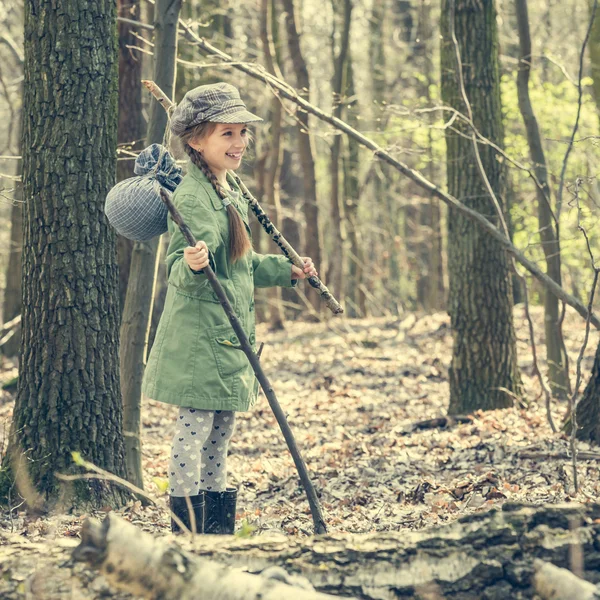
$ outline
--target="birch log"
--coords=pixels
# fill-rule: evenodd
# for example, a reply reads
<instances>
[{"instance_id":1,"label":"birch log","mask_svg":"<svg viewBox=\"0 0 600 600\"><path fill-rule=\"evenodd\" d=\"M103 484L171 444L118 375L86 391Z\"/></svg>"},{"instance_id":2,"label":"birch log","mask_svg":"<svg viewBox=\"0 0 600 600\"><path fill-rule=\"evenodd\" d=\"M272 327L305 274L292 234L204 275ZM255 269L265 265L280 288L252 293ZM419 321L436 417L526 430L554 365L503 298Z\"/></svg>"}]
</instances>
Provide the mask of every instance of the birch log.
<instances>
[{"instance_id":1,"label":"birch log","mask_svg":"<svg viewBox=\"0 0 600 600\"><path fill-rule=\"evenodd\" d=\"M89 519L83 524L81 544L72 552L75 560L87 562L102 572L108 581L116 588L142 598L168 600L195 600L201 598L217 600L330 600L334 597L313 590L290 586L274 577L263 577L246 573L197 556L153 537L115 515L109 515L102 523Z\"/></svg>"},{"instance_id":2,"label":"birch log","mask_svg":"<svg viewBox=\"0 0 600 600\"><path fill-rule=\"evenodd\" d=\"M89 543L89 532L84 536L79 553L98 564L106 572L111 569L106 564L117 565L124 571L110 576L127 580L131 573L142 572L149 587L155 577L163 578L163 562L184 566L183 579L219 586L210 576L196 577L191 571L193 565L217 564L241 568L252 574L279 567L294 576L306 579L321 593L372 600L412 599L417 600L521 600L539 597L556 599L583 600L586 596L547 595L549 584L557 588L560 581L575 594L581 589L588 593L594 586L577 577L568 583L569 573L549 576L550 569L539 570L537 559L562 568L575 568L594 584L600 581L600 505L582 505L572 504L537 506L506 504L503 509L468 515L448 525L420 531L383 532L368 534L337 533L306 538L267 535L244 539L227 536L197 536L193 560L180 558L186 555L153 541L144 541L152 546L158 565L148 561L142 569L130 562L151 556L134 538L131 525L118 534L109 531L116 518L104 524L103 539ZM309 597L294 589L291 595L281 595L281 599ZM219 582L227 571L211 566ZM207 593L206 598L238 598L238 596L212 596Z\"/></svg>"},{"instance_id":3,"label":"birch log","mask_svg":"<svg viewBox=\"0 0 600 600\"><path fill-rule=\"evenodd\" d=\"M600 595L597 586L581 579L569 571L555 566L540 560L536 560L534 582L536 591L543 600L600 600Z\"/></svg>"}]
</instances>

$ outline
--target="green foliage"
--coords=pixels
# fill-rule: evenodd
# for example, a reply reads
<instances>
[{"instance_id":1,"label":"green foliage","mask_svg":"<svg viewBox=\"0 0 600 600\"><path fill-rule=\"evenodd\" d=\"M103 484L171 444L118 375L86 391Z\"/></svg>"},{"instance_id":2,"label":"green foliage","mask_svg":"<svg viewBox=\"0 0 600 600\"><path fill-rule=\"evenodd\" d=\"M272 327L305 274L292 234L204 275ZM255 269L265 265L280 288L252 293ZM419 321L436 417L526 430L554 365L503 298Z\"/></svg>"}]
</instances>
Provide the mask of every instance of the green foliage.
<instances>
[{"instance_id":1,"label":"green foliage","mask_svg":"<svg viewBox=\"0 0 600 600\"><path fill-rule=\"evenodd\" d=\"M594 167L598 140L593 138L598 134L598 111L589 89L592 80L586 76L582 81L584 91L578 130L565 174L560 222L561 253L566 287L588 290L594 276L584 236L578 228L578 221L591 237L591 247L594 255L600 257L600 240L593 232L600 213L589 193L597 183ZM557 82L541 81L539 71L534 69L530 80L530 97L539 126L550 176L553 200L552 205L555 213L562 166L577 114L578 106L578 88L571 82L564 78ZM524 249L529 258L543 265L544 260L537 222L537 202L534 183L527 173L511 165L511 176L514 200L511 211L514 230L514 242L520 249ZM502 93L505 129L505 147L508 154L525 166L531 167L525 130L518 105L516 81L517 72L502 77Z\"/></svg>"},{"instance_id":2,"label":"green foliage","mask_svg":"<svg viewBox=\"0 0 600 600\"><path fill-rule=\"evenodd\" d=\"M241 524L241 526L235 533L235 537L246 538L251 537L257 529L257 527L249 523L247 519L244 519Z\"/></svg>"}]
</instances>

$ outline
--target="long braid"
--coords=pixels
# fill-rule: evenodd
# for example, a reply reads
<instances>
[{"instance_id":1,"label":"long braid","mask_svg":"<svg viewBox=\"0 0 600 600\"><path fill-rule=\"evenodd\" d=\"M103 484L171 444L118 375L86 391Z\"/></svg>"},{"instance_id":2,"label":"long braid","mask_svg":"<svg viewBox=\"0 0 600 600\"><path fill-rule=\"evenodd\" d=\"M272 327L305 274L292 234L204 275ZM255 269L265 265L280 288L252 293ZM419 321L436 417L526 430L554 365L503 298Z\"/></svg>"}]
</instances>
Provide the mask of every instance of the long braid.
<instances>
[{"instance_id":1,"label":"long braid","mask_svg":"<svg viewBox=\"0 0 600 600\"><path fill-rule=\"evenodd\" d=\"M231 261L234 262L246 254L252 247L243 222L236 208L230 203L226 208L228 216L230 235L230 241L229 248ZM205 175L212 185L219 197L225 199L227 195L217 178L199 152L186 143L184 143L184 148L191 160Z\"/></svg>"}]
</instances>

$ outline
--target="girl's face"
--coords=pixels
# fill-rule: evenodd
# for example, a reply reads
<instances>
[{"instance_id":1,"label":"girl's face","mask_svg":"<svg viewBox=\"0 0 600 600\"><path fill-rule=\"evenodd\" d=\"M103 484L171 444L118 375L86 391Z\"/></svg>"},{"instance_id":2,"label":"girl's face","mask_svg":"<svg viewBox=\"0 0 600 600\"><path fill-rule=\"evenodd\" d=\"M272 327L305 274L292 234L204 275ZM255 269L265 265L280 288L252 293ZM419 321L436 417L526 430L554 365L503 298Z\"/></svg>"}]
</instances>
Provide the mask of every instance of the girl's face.
<instances>
[{"instance_id":1,"label":"girl's face","mask_svg":"<svg viewBox=\"0 0 600 600\"><path fill-rule=\"evenodd\" d=\"M248 131L245 124L231 124L217 123L215 129L209 134L194 142L189 143L193 148L200 152L206 162L217 177L225 174L228 169L235 170L240 166L242 158L248 143Z\"/></svg>"}]
</instances>

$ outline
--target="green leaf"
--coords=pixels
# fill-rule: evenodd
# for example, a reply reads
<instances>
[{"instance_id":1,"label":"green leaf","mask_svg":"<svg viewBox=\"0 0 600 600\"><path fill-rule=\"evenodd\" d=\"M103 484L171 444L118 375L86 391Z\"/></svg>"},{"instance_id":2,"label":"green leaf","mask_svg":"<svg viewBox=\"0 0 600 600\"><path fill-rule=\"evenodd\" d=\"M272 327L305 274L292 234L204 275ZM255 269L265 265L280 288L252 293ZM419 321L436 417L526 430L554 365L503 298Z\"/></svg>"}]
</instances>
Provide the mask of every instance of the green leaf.
<instances>
[{"instance_id":1,"label":"green leaf","mask_svg":"<svg viewBox=\"0 0 600 600\"><path fill-rule=\"evenodd\" d=\"M244 538L250 537L258 527L251 525L245 518L242 522L241 527L235 534L237 537Z\"/></svg>"},{"instance_id":2,"label":"green leaf","mask_svg":"<svg viewBox=\"0 0 600 600\"><path fill-rule=\"evenodd\" d=\"M152 480L159 490L159 491L163 493L167 492L169 485L168 479L164 478L157 477L153 477L153 479Z\"/></svg>"},{"instance_id":3,"label":"green leaf","mask_svg":"<svg viewBox=\"0 0 600 600\"><path fill-rule=\"evenodd\" d=\"M71 453L73 460L74 461L76 465L83 467L85 466L85 461L82 457L80 452L75 451L71 452Z\"/></svg>"}]
</instances>

